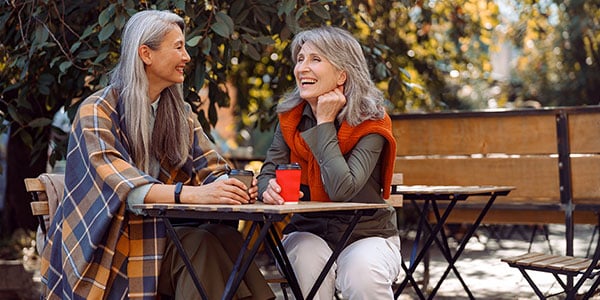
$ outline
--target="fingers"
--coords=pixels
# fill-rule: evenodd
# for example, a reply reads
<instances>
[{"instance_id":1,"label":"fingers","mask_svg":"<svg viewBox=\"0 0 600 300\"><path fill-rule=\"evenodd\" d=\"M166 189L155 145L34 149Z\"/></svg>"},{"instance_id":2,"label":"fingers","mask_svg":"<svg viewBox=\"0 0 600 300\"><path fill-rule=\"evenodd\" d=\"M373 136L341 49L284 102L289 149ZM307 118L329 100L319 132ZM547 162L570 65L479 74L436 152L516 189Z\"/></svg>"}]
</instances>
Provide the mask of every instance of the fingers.
<instances>
[{"instance_id":1,"label":"fingers","mask_svg":"<svg viewBox=\"0 0 600 300\"><path fill-rule=\"evenodd\" d=\"M263 193L262 197L264 203L271 204L279 205L284 204L284 200L283 199L279 194L281 190L281 188L277 183L276 179L270 179L267 188Z\"/></svg>"},{"instance_id":2,"label":"fingers","mask_svg":"<svg viewBox=\"0 0 600 300\"><path fill-rule=\"evenodd\" d=\"M250 197L251 197L246 190L246 186L240 181L233 178L217 181L201 186L197 187L203 189L196 193L196 203L230 204L246 204L254 202ZM253 192L256 197L257 195L257 191L255 186Z\"/></svg>"},{"instance_id":3,"label":"fingers","mask_svg":"<svg viewBox=\"0 0 600 300\"><path fill-rule=\"evenodd\" d=\"M317 104L317 109L316 116L318 125L325 122L330 122L334 121L338 113L342 110L346 103L346 99L341 89L339 87L335 89L318 97Z\"/></svg>"}]
</instances>

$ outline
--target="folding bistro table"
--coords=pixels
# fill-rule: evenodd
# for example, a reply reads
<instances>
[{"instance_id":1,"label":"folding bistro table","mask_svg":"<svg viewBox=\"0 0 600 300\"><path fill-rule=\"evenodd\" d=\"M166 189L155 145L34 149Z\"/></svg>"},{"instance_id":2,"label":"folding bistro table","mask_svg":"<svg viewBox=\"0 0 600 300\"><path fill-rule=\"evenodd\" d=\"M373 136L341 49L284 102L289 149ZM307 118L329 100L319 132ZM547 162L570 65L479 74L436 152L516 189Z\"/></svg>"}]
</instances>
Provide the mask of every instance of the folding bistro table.
<instances>
[{"instance_id":1,"label":"folding bistro table","mask_svg":"<svg viewBox=\"0 0 600 300\"><path fill-rule=\"evenodd\" d=\"M173 241L179 254L183 259L202 298L207 299L205 292L177 235L169 218L189 218L205 220L244 220L253 222L228 279L222 299L232 299L255 256L261 243L266 240L268 247L274 256L289 284L296 299L312 299L317 291L329 270L343 249L361 216L373 214L376 209L386 208L390 205L385 203L378 204L325 202L301 202L297 204L271 205L259 203L243 205L192 204L141 204L134 207L144 210L149 216L162 218L165 223L169 236ZM348 214L353 216L350 223L338 242L332 254L308 295L303 297L292 267L273 224L283 220L286 215L296 213L310 214L324 212L335 214ZM256 231L260 232L256 240L249 250L248 247L251 239Z\"/></svg>"},{"instance_id":2,"label":"folding bistro table","mask_svg":"<svg viewBox=\"0 0 600 300\"><path fill-rule=\"evenodd\" d=\"M432 186L418 185L410 186L398 185L392 193L403 195L404 200L410 200L419 213L420 217L417 238L425 228L428 232L427 238L420 249L417 248L420 240L416 239L409 267L407 267L402 259L402 267L407 274L396 291L395 298L397 298L406 286L409 281L420 299L426 299L414 278L413 273L420 262L424 257L434 241L449 264L445 271L428 297L428 299L432 299L451 270L452 270L471 299L475 299L455 266L456 262L470 239L492 205L497 196L505 196L515 187L509 186ZM452 210L459 201L464 201L473 196L484 196L487 200L476 219L470 227L468 231L461 241L454 255L448 244L447 237L442 229ZM435 217L435 222L430 222L428 217L431 209ZM444 211L440 211L440 202L442 202Z\"/></svg>"}]
</instances>

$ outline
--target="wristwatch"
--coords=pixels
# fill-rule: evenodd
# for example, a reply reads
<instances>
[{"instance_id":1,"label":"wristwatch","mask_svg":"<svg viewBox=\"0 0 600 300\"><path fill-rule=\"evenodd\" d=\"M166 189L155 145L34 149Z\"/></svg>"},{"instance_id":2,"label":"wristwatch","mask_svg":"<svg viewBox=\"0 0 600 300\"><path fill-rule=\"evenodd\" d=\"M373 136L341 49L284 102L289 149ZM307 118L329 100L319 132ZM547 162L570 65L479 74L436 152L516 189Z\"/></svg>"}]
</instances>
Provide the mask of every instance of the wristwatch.
<instances>
[{"instance_id":1,"label":"wristwatch","mask_svg":"<svg viewBox=\"0 0 600 300\"><path fill-rule=\"evenodd\" d=\"M174 200L176 204L180 204L181 203L180 199L180 195L182 190L183 184L182 182L177 182L175 186L174 196Z\"/></svg>"}]
</instances>

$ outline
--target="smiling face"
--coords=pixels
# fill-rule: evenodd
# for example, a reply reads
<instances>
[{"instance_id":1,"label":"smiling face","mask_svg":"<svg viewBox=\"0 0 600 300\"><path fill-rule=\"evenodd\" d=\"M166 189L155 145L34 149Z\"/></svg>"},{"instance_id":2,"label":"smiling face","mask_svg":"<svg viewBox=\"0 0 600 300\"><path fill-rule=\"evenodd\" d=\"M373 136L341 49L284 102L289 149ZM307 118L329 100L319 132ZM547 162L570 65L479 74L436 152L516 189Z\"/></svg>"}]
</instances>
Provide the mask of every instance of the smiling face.
<instances>
[{"instance_id":1,"label":"smiling face","mask_svg":"<svg viewBox=\"0 0 600 300\"><path fill-rule=\"evenodd\" d=\"M345 73L339 70L316 49L309 41L303 44L296 58L297 62L294 68L294 73L298 89L302 98L310 103L316 103L317 97L328 92L333 90L337 87L344 84L345 80Z\"/></svg>"},{"instance_id":2,"label":"smiling face","mask_svg":"<svg viewBox=\"0 0 600 300\"><path fill-rule=\"evenodd\" d=\"M162 42L157 49L152 49L146 45L139 46L139 54L145 65L145 70L148 78L150 90L150 95L151 99L155 99L158 95L163 89L177 83L183 83L184 79L184 70L186 63L190 62L190 57L185 48L185 38L180 28L176 26L172 26L172 28L165 36Z\"/></svg>"}]
</instances>

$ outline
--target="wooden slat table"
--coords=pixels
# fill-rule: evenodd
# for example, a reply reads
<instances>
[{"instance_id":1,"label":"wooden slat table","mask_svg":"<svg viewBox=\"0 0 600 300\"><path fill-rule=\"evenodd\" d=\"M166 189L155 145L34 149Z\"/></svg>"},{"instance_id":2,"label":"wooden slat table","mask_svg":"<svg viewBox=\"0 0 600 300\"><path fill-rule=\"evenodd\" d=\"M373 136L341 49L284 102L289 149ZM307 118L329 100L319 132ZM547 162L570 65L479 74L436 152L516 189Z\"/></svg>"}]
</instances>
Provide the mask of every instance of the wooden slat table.
<instances>
[{"instance_id":1,"label":"wooden slat table","mask_svg":"<svg viewBox=\"0 0 600 300\"><path fill-rule=\"evenodd\" d=\"M208 205L176 204L145 204L133 206L146 212L149 216L162 218L166 225L169 236L173 241L184 261L201 295L204 291L169 219L170 218L189 218L211 220L244 220L252 222L251 228L245 240L228 280L222 299L232 299L244 275L248 269L256 254L260 245L266 240L268 248L272 251L288 282L296 299L312 299L322 282L325 276L344 247L361 216L373 214L375 210L390 207L387 203L376 204L360 203L316 202L300 202L296 204L272 205L259 203L244 205L222 205L212 204ZM302 294L299 285L284 248L273 224L283 220L288 214L299 213L307 214L325 212L336 214L348 214L353 216L351 221L310 292L305 298ZM260 230L255 242L248 251L247 247L256 230Z\"/></svg>"},{"instance_id":2,"label":"wooden slat table","mask_svg":"<svg viewBox=\"0 0 600 300\"><path fill-rule=\"evenodd\" d=\"M429 234L422 247L418 249L419 240L416 241L408 268L402 260L402 268L406 271L406 276L396 291L395 295L396 299L410 281L419 298L426 299L414 278L413 274L419 262L423 259L433 242L438 246L448 263L447 268L427 298L432 299L451 269L461 283L470 298L475 299L456 268L455 263L463 251L467 243L498 196L506 196L515 188L511 186L462 186L400 185L395 187L392 193L403 195L404 200L410 200L420 215L419 226L417 236L425 229ZM447 238L442 229L452 210L459 201L466 201L469 197L482 196L487 197L487 202L463 238L457 249L453 254L448 244ZM430 206L435 216L435 224L430 224L428 218ZM443 213L440 212L440 201L445 205Z\"/></svg>"}]
</instances>

